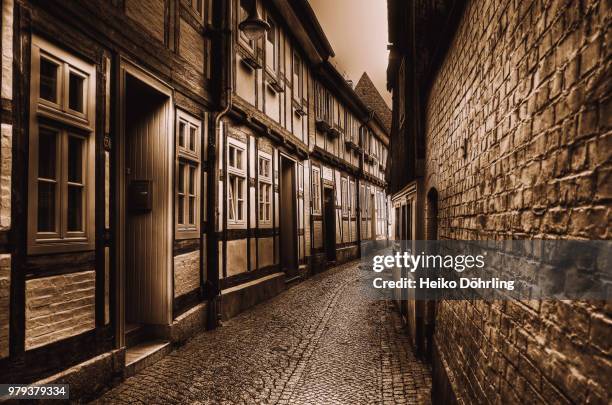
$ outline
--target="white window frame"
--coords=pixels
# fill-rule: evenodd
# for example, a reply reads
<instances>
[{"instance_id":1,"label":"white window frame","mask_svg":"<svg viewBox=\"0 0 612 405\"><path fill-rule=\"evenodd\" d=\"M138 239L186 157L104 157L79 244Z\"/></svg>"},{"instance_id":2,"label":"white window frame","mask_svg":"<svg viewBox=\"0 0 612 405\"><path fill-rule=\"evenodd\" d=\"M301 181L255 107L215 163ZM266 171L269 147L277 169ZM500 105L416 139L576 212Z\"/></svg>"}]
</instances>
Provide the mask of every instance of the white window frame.
<instances>
[{"instance_id":1,"label":"white window frame","mask_svg":"<svg viewBox=\"0 0 612 405\"><path fill-rule=\"evenodd\" d=\"M31 61L30 103L28 185L27 249L29 254L38 254L93 250L95 246L95 94L96 66L33 34L32 38ZM57 131L55 169L55 230L51 232L38 232L38 196L39 130L42 126ZM81 183L68 184L68 140L71 135L83 139ZM40 97L40 68L41 58L45 58L57 65L56 90L56 103ZM82 188L81 225L81 231L68 231L68 190L69 186L77 186ZM83 78L82 98L83 111L72 110L69 106L69 76L71 72Z\"/></svg>"},{"instance_id":2,"label":"white window frame","mask_svg":"<svg viewBox=\"0 0 612 405\"><path fill-rule=\"evenodd\" d=\"M201 120L181 110L177 110L175 137L176 152L175 169L175 239L190 239L199 238L200 234L200 224L201 178L201 147L203 136L203 126ZM190 212L190 202L193 198L194 203L193 206L194 211L193 213L194 222L192 223L188 220ZM184 135L185 146L180 146L181 127L185 128ZM182 203L183 209L183 220L181 221L179 217L180 212L179 208ZM183 190L180 189L179 176L183 175ZM190 176L190 169L194 169L195 173L193 180ZM194 131L194 140L191 139L191 131Z\"/></svg>"},{"instance_id":3,"label":"white window frame","mask_svg":"<svg viewBox=\"0 0 612 405\"><path fill-rule=\"evenodd\" d=\"M321 214L321 169L317 166L312 166L312 173L311 171L312 178L311 182L312 186L311 198L312 198L311 204L312 208L312 214Z\"/></svg>"},{"instance_id":4,"label":"white window frame","mask_svg":"<svg viewBox=\"0 0 612 405\"><path fill-rule=\"evenodd\" d=\"M258 172L258 204L257 208L259 225L270 225L272 222L272 156L264 152L259 151L257 168ZM262 162L267 162L267 173L261 171Z\"/></svg>"},{"instance_id":5,"label":"white window frame","mask_svg":"<svg viewBox=\"0 0 612 405\"><path fill-rule=\"evenodd\" d=\"M228 144L226 156L227 168L227 175L226 177L228 193L226 214L227 218L228 228L240 228L246 226L247 185L246 167L247 153L246 144L228 136ZM242 155L241 163L240 167L236 166L230 166L230 155L233 149L241 151ZM237 190L238 181L233 185L232 178L237 179L241 179L241 190ZM233 214L233 218L230 218L231 203L235 203ZM238 201L242 201L242 209L240 213L238 211Z\"/></svg>"}]
</instances>

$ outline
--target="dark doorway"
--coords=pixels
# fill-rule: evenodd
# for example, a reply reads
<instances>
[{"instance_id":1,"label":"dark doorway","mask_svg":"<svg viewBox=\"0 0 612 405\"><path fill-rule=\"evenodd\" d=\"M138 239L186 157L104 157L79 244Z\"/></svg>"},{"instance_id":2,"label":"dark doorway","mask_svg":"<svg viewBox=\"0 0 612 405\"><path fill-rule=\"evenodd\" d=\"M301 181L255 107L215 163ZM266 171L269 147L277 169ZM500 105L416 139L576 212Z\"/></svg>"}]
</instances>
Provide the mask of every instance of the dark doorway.
<instances>
[{"instance_id":1,"label":"dark doorway","mask_svg":"<svg viewBox=\"0 0 612 405\"><path fill-rule=\"evenodd\" d=\"M295 162L285 157L281 157L280 162L280 202L279 206L280 214L280 259L281 269L289 276L293 276L297 275L298 268L297 255L297 222L296 199L295 166Z\"/></svg>"},{"instance_id":2,"label":"dark doorway","mask_svg":"<svg viewBox=\"0 0 612 405\"><path fill-rule=\"evenodd\" d=\"M334 262L336 259L336 247L335 212L336 210L334 202L334 189L326 187L324 189L324 236L326 257L328 262Z\"/></svg>"}]
</instances>

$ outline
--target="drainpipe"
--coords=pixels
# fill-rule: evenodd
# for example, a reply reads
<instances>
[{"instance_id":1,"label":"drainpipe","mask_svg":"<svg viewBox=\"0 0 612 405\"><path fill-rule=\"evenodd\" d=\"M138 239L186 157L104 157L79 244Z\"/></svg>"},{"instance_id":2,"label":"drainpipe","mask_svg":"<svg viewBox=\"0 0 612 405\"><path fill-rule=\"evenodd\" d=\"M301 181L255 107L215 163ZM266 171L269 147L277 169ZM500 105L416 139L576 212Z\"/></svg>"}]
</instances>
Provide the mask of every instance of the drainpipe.
<instances>
[{"instance_id":1,"label":"drainpipe","mask_svg":"<svg viewBox=\"0 0 612 405\"><path fill-rule=\"evenodd\" d=\"M362 223L361 200L361 195L360 191L361 179L363 175L364 171L364 156L365 150L363 144L365 140L360 138L360 144L362 151L360 155L359 168L360 175L356 178L356 192L358 196L356 203L357 209L357 225L358 247L358 256L361 257L362 253L362 238L361 227ZM359 130L360 136L363 128L367 128L367 124L372 120L372 115L369 111L367 116L362 125L360 125ZM365 193L365 187L364 190Z\"/></svg>"},{"instance_id":2,"label":"drainpipe","mask_svg":"<svg viewBox=\"0 0 612 405\"><path fill-rule=\"evenodd\" d=\"M208 271L206 286L209 300L208 329L214 329L219 325L220 313L219 253L218 235L217 231L219 220L218 187L219 177L217 141L221 139L221 128L222 118L232 109L233 75L233 7L231 1L219 0L216 5L225 6L221 11L226 15L225 25L221 32L225 40L225 52L221 49L220 56L225 60L226 68L222 81L220 102L223 108L215 114L213 122L213 136L209 137L208 158L209 165L207 211L210 215L207 233L208 233L206 244L208 261L207 265ZM226 142L222 142L220 150L222 154Z\"/></svg>"}]
</instances>

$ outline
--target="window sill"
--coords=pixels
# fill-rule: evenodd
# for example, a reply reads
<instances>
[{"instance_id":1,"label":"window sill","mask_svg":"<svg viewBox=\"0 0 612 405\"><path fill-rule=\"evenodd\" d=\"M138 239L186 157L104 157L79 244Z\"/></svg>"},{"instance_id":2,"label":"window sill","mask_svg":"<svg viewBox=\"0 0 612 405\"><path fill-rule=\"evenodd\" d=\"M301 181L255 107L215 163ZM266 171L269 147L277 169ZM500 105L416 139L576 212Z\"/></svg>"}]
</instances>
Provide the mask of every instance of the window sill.
<instances>
[{"instance_id":1,"label":"window sill","mask_svg":"<svg viewBox=\"0 0 612 405\"><path fill-rule=\"evenodd\" d=\"M28 246L27 251L29 255L33 255L74 252L93 251L95 248L95 242L86 240L82 241L46 241L39 241L31 242Z\"/></svg>"},{"instance_id":2,"label":"window sill","mask_svg":"<svg viewBox=\"0 0 612 405\"><path fill-rule=\"evenodd\" d=\"M176 230L175 233L175 239L177 240L194 239L198 239L200 238L200 234L199 230L195 229L197 230Z\"/></svg>"}]
</instances>

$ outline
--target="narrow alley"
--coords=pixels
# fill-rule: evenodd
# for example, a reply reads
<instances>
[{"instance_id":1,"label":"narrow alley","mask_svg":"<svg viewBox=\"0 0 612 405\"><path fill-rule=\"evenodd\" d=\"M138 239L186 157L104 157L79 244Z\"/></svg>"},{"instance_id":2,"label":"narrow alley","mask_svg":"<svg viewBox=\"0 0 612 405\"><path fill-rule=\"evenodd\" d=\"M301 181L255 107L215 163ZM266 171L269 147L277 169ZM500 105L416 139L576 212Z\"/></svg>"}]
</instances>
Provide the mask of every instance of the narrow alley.
<instances>
[{"instance_id":1,"label":"narrow alley","mask_svg":"<svg viewBox=\"0 0 612 405\"><path fill-rule=\"evenodd\" d=\"M415 358L396 312L390 302L374 302L363 298L363 290L366 286L356 274L358 262L351 262L315 276L294 286L276 297L242 313L214 331L202 333L161 360L107 393L98 400L102 403L280 403L304 404L427 403L431 381L428 365Z\"/></svg>"}]
</instances>

